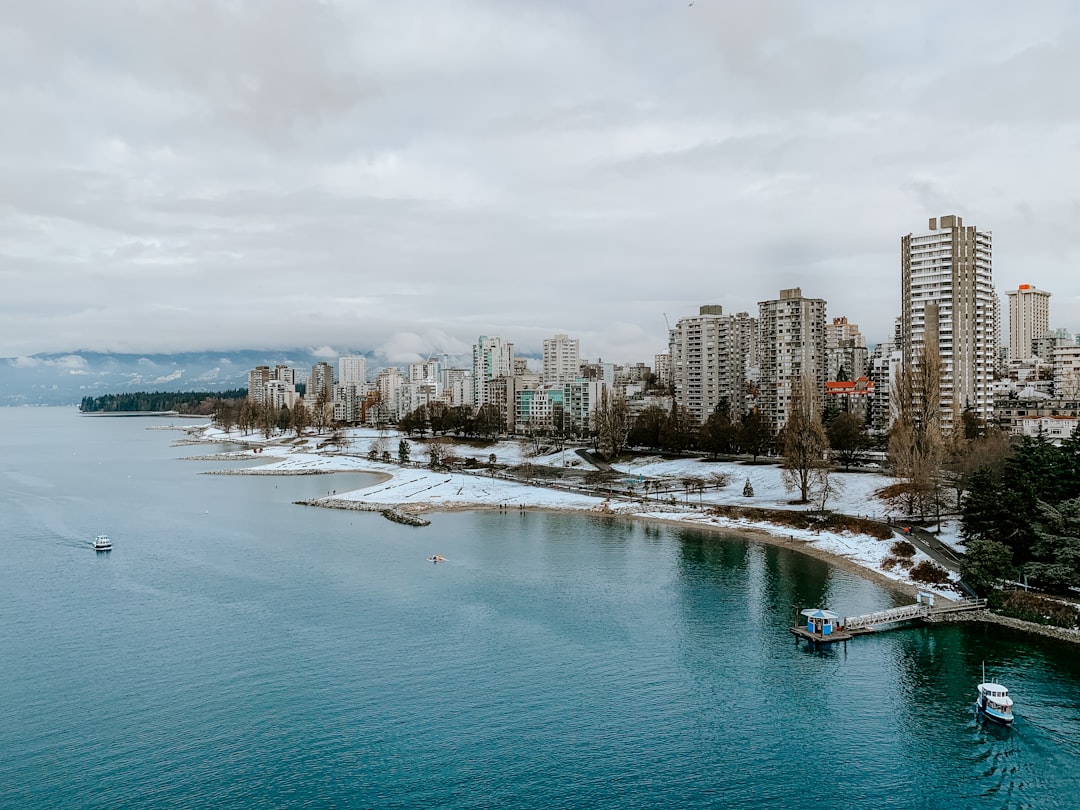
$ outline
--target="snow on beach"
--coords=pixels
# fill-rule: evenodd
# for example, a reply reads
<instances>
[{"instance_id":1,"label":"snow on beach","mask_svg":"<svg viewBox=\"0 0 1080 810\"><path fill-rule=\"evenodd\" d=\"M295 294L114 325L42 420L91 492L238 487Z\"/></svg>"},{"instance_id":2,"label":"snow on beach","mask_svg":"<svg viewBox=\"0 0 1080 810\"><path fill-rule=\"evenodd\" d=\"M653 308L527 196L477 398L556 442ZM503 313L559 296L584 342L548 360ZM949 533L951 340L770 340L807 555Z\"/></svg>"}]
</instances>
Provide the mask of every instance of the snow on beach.
<instances>
[{"instance_id":1,"label":"snow on beach","mask_svg":"<svg viewBox=\"0 0 1080 810\"><path fill-rule=\"evenodd\" d=\"M694 458L642 457L613 466L627 477L616 489L635 488L635 496L606 496L573 491L571 482L526 483L497 476L483 470L440 472L420 466L372 461L365 457L372 442L381 441L395 459L400 433L357 428L347 432L345 448L325 443L325 437L307 437L287 442L267 441L254 434L242 437L207 426L198 427L201 441L218 443L239 442L257 446L257 453L251 450L219 454L220 459L259 457L265 463L233 472L259 475L362 471L383 474L383 480L363 488L317 500L321 505L375 510L388 509L416 512L484 508L519 508L584 511L671 522L708 528L769 535L772 542L791 543L804 550L840 559L896 583L955 597L956 591L911 582L904 567L883 568L895 538L885 541L863 534L798 529L749 518L731 518L710 513L709 506L722 505L775 509L804 510L808 507L791 503L795 496L784 487L780 466L768 463L715 462ZM834 473L838 488L826 506L834 512L883 520L890 509L872 494L894 480L875 472ZM557 467L592 468L570 450L545 456L530 457L526 442L503 441L480 447L454 444L454 454L486 463L493 452L500 466L527 463ZM703 477L710 486L718 473L728 478L725 486L687 494L680 483L687 477ZM641 498L641 485L645 480L666 483L669 490L660 497ZM948 525L940 539L950 545L958 544L955 525ZM423 443L410 439L413 460L423 462ZM929 558L918 551L911 562L916 563ZM754 495L742 495L748 479Z\"/></svg>"}]
</instances>

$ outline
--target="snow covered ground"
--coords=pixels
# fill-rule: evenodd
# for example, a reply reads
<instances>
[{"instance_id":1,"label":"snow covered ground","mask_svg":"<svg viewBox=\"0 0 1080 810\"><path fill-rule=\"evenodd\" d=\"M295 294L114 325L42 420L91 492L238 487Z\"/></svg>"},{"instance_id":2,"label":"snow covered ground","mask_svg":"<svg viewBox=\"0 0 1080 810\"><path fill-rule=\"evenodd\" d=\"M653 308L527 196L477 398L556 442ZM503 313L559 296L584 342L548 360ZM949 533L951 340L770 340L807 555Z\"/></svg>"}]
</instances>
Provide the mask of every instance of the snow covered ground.
<instances>
[{"instance_id":1,"label":"snow covered ground","mask_svg":"<svg viewBox=\"0 0 1080 810\"><path fill-rule=\"evenodd\" d=\"M709 506L721 504L774 509L807 509L791 503L796 496L785 488L779 465L644 457L614 466L627 476L622 484L640 493L644 480L667 482L671 489L662 500L643 501L639 498L607 498L575 491L563 480L535 486L477 471L436 472L426 468L369 461L365 455L373 442L379 442L396 459L400 433L367 429L351 429L344 449L330 444L320 448L326 437L266 441L257 435L226 434L209 426L197 428L204 442L240 441L259 446L259 452L239 451L231 457L259 457L266 463L241 471L246 474L293 474L362 470L381 473L387 478L376 484L324 500L348 501L369 509L395 508L416 512L471 508L531 508L602 512L723 529L764 532L779 540L840 558L895 582L927 590L926 586L911 582L904 568L883 569L893 543L861 534L800 530L756 520L727 518L709 514ZM837 492L826 504L831 511L883 520L889 513L889 506L877 500L873 493L894 480L876 472L834 473ZM570 464L585 470L589 466L571 451L532 458L525 442L503 441L482 445L453 444L453 454L486 463L493 452L500 466L526 463L559 467ZM696 476L713 482L717 473L727 477L726 486L686 494L680 480ZM959 544L956 524L945 524L940 540L954 546ZM414 461L424 462L422 443L411 441ZM956 596L954 589L932 589L945 596ZM750 497L743 494L748 479L754 492ZM928 558L921 553L915 554L914 564Z\"/></svg>"}]
</instances>

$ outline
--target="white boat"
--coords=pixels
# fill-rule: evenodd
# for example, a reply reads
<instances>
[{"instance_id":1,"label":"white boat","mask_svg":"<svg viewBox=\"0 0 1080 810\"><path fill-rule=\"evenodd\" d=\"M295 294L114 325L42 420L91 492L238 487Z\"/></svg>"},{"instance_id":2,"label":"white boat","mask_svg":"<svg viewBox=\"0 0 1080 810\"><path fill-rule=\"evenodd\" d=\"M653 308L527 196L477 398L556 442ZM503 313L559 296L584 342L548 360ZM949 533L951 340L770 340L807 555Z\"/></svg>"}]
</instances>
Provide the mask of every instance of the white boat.
<instances>
[{"instance_id":1,"label":"white boat","mask_svg":"<svg viewBox=\"0 0 1080 810\"><path fill-rule=\"evenodd\" d=\"M1004 725L1011 725L1014 719L1013 710L1014 702L1003 685L985 680L985 664L983 670L983 682L977 685L978 695L975 706L977 714L994 722Z\"/></svg>"},{"instance_id":2,"label":"white boat","mask_svg":"<svg viewBox=\"0 0 1080 810\"><path fill-rule=\"evenodd\" d=\"M93 545L95 551L101 552L112 551L112 542L110 537L106 534L99 534L94 538Z\"/></svg>"}]
</instances>

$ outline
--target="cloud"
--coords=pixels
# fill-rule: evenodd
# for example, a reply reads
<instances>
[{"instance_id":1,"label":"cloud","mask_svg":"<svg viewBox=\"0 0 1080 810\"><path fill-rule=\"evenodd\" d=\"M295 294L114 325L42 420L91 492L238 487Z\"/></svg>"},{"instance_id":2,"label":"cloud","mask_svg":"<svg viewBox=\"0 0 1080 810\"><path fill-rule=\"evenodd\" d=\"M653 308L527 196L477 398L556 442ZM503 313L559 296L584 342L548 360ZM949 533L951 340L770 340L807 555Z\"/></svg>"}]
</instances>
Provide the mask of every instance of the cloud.
<instances>
[{"instance_id":1,"label":"cloud","mask_svg":"<svg viewBox=\"0 0 1080 810\"><path fill-rule=\"evenodd\" d=\"M32 368L41 366L65 369L75 373L85 369L88 364L84 357L74 354L70 354L59 357L41 357L23 356L10 359L10 364L18 368Z\"/></svg>"},{"instance_id":2,"label":"cloud","mask_svg":"<svg viewBox=\"0 0 1080 810\"><path fill-rule=\"evenodd\" d=\"M11 5L0 24L0 89L12 127L0 128L1 247L0 356L99 351L140 353L315 346L329 360L342 351L376 352L382 358L446 354L464 358L478 334L499 335L532 352L544 337L562 331L580 338L585 356L644 362L666 348L665 314L673 321L709 302L749 313L784 287L799 286L827 300L830 315L847 315L873 341L889 335L899 306L899 238L951 212L993 233L998 288L1031 282L1053 293L1051 324L1079 331L1077 198L1064 178L1080 173L1070 76L1080 73L1080 11L1068 3L1030 9L1007 2L814 5L788 0L742 3L609 0L576 4L496 3L468 0L333 4L282 0L164 4L45 0Z\"/></svg>"}]
</instances>

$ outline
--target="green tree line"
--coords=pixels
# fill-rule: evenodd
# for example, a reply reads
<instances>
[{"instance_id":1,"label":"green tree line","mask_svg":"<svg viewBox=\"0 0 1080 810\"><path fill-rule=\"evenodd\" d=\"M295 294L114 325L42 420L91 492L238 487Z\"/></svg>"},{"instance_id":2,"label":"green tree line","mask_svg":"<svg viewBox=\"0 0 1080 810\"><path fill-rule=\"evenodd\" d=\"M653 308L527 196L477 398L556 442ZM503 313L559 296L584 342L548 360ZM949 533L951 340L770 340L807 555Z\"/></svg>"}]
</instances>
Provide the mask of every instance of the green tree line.
<instances>
[{"instance_id":1,"label":"green tree line","mask_svg":"<svg viewBox=\"0 0 1080 810\"><path fill-rule=\"evenodd\" d=\"M108 394L95 397L87 396L82 398L79 411L87 413L166 411L175 411L188 414L209 415L213 413L222 401L241 399L247 396L247 389L234 389L221 392L143 392Z\"/></svg>"}]
</instances>

